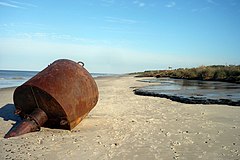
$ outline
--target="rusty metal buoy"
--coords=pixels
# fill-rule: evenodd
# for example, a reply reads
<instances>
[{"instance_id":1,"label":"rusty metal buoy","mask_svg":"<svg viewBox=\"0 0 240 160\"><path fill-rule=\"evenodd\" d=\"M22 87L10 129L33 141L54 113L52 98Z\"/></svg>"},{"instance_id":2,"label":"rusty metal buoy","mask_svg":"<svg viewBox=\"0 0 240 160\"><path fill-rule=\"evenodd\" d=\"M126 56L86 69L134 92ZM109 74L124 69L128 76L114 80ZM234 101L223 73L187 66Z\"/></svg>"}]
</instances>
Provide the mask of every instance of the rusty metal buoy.
<instances>
[{"instance_id":1,"label":"rusty metal buoy","mask_svg":"<svg viewBox=\"0 0 240 160\"><path fill-rule=\"evenodd\" d=\"M71 130L72 129L81 122L81 121L91 110L96 104L98 100L98 95L99 95L97 86L94 80L88 71L83 67L84 63L80 62L77 63L70 60L62 59L54 62L42 71L26 82L22 85L16 88L14 92L13 98L16 109L15 114L18 114L23 120L14 128L9 131L5 136L5 138L13 137L21 135L26 133L40 130L40 127L43 126L51 128L55 128Z\"/></svg>"}]
</instances>

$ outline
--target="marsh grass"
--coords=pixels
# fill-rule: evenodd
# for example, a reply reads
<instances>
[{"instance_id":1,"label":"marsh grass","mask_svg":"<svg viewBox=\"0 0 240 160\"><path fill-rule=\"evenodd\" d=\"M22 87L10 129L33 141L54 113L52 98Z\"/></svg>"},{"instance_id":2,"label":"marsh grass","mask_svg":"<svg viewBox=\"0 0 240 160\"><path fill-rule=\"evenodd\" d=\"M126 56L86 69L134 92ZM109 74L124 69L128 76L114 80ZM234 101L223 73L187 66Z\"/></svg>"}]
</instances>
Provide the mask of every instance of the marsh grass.
<instances>
[{"instance_id":1,"label":"marsh grass","mask_svg":"<svg viewBox=\"0 0 240 160\"><path fill-rule=\"evenodd\" d=\"M211 66L202 66L195 68L182 68L171 70L159 70L147 71L136 73L138 74L137 77L158 77L156 78L163 77L177 78L186 79L203 80L222 81L229 82L240 83L240 65L231 65L227 66L219 65L213 65Z\"/></svg>"}]
</instances>

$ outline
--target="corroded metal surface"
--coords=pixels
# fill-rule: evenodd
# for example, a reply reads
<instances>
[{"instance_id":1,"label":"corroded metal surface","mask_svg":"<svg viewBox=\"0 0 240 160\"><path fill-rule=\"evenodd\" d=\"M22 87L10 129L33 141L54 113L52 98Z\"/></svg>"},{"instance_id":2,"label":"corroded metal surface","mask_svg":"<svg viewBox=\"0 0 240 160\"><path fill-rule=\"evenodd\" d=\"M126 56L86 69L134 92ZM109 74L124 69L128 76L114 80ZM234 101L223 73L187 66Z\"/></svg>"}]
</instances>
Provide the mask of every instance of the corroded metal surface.
<instances>
[{"instance_id":1,"label":"corroded metal surface","mask_svg":"<svg viewBox=\"0 0 240 160\"><path fill-rule=\"evenodd\" d=\"M38 125L53 128L68 129L70 130L80 123L80 122L90 111L96 104L98 100L98 91L97 86L93 78L83 66L73 61L69 60L61 59L63 60L58 60L49 65L49 66L25 83L17 88L14 93L14 102L16 109L16 113L20 115L23 118L28 118L29 120L29 115L33 115L30 119ZM47 119L45 123L41 124L41 115L39 118L38 114L33 114L38 107L47 115Z\"/></svg>"}]
</instances>

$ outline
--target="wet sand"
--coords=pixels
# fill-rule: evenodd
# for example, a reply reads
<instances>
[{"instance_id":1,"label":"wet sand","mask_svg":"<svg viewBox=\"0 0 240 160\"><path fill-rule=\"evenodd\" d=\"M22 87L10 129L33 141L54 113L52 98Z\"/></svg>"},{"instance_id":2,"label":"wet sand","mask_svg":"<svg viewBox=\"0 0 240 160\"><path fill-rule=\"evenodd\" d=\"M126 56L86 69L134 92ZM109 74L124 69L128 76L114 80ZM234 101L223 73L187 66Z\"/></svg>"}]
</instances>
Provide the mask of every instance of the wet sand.
<instances>
[{"instance_id":1,"label":"wet sand","mask_svg":"<svg viewBox=\"0 0 240 160\"><path fill-rule=\"evenodd\" d=\"M100 78L96 79L100 92L100 98L98 104L82 122L75 128L71 131L43 128L38 132L31 133L21 136L8 139L2 138L5 134L19 118L12 114L14 107L12 100L13 88L7 89L0 89L0 159L138 159L168 159L240 159L240 108L230 106L220 105L185 104L172 101L168 99L156 97L144 97L133 94L134 89L149 84L136 81L145 78L133 78L133 76L116 77Z\"/></svg>"}]
</instances>

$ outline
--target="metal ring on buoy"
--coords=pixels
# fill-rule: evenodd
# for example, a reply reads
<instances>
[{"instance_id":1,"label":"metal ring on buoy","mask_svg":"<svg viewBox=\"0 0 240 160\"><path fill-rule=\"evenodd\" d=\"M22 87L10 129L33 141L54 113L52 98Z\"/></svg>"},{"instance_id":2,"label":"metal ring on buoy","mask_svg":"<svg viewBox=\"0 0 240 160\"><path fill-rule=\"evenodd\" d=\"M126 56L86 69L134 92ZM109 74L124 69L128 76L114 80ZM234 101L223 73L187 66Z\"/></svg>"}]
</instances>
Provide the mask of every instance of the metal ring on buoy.
<instances>
[{"instance_id":1,"label":"metal ring on buoy","mask_svg":"<svg viewBox=\"0 0 240 160\"><path fill-rule=\"evenodd\" d=\"M76 63L83 65L81 66L84 67L84 62L80 61Z\"/></svg>"}]
</instances>

